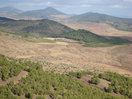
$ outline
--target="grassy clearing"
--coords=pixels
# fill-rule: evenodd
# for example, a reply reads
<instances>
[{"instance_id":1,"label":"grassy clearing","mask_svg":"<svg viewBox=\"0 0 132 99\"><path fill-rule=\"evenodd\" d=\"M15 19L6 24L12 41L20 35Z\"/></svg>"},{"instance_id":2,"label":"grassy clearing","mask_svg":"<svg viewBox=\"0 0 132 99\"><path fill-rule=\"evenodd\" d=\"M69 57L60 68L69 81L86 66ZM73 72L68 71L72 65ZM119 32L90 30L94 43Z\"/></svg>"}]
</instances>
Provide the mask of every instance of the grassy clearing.
<instances>
[{"instance_id":1,"label":"grassy clearing","mask_svg":"<svg viewBox=\"0 0 132 99\"><path fill-rule=\"evenodd\" d=\"M7 33L10 34L13 36L19 37L29 42L40 43L40 42L45 43L55 43L55 41L54 40L46 39L48 38L44 36L39 34L35 34L25 33Z\"/></svg>"}]
</instances>

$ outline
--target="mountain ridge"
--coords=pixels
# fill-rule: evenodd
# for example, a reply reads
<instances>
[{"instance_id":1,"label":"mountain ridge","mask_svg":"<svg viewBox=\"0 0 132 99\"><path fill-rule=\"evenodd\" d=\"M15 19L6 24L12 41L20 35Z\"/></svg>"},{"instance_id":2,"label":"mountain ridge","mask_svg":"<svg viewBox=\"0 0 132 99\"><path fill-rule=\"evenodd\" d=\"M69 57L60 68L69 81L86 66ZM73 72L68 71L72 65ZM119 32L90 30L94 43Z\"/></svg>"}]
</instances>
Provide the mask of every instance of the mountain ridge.
<instances>
[{"instance_id":1,"label":"mountain ridge","mask_svg":"<svg viewBox=\"0 0 132 99\"><path fill-rule=\"evenodd\" d=\"M4 16L6 16L10 18L17 19L30 20L47 19L54 20L58 22L60 22L64 24L66 22L64 21L73 23L74 21L77 22L90 22L101 23L105 23L119 30L128 31L132 31L132 18L121 18L113 16L109 16L111 15L97 13L89 12L83 14L77 15L72 15L74 16L69 15L69 17L67 17L65 16L69 14L66 14L52 7L48 7L44 9L35 10L27 11L17 14L9 14L8 12L7 16L5 12ZM5 7L5 9L9 10L9 7ZM2 13L0 11L0 17ZM13 11L9 12L12 13L12 12ZM14 9L13 7L12 9Z\"/></svg>"}]
</instances>

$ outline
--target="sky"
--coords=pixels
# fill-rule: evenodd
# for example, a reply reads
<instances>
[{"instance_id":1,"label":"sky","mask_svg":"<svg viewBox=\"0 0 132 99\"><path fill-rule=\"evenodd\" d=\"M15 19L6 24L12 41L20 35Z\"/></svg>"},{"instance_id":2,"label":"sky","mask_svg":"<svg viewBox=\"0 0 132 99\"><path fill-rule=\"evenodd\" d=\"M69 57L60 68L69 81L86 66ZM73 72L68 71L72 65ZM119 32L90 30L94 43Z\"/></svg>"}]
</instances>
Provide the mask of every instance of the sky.
<instances>
[{"instance_id":1,"label":"sky","mask_svg":"<svg viewBox=\"0 0 132 99\"><path fill-rule=\"evenodd\" d=\"M52 7L56 8L56 9L68 14L80 14L88 12L94 12L106 14L114 16L129 18L132 18L132 0L0 0L0 3L1 7L10 6L15 7L17 8L25 11L30 10L43 9L47 7Z\"/></svg>"}]
</instances>

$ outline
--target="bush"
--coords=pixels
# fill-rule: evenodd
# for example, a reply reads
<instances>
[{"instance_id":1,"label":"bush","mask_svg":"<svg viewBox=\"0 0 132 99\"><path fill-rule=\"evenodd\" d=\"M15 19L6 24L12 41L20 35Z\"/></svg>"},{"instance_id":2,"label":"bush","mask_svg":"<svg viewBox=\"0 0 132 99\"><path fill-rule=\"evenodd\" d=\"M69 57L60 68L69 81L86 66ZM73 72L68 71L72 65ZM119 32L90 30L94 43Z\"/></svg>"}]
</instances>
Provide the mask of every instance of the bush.
<instances>
[{"instance_id":1,"label":"bush","mask_svg":"<svg viewBox=\"0 0 132 99\"><path fill-rule=\"evenodd\" d=\"M28 93L24 95L26 96L24 97L31 99L33 98L33 94L32 93Z\"/></svg>"},{"instance_id":2,"label":"bush","mask_svg":"<svg viewBox=\"0 0 132 99\"><path fill-rule=\"evenodd\" d=\"M93 76L95 77L92 77L90 83L95 84L96 84L96 85L100 83L100 81L98 77L97 76Z\"/></svg>"}]
</instances>

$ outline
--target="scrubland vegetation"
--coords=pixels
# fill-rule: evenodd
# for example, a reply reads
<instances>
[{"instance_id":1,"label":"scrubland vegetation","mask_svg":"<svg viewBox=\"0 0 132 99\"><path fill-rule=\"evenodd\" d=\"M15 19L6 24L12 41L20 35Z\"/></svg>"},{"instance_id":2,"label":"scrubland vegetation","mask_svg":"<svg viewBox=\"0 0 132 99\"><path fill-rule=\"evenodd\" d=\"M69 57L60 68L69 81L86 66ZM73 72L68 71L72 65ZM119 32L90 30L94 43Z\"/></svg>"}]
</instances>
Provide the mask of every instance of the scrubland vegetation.
<instances>
[{"instance_id":1,"label":"scrubland vegetation","mask_svg":"<svg viewBox=\"0 0 132 99\"><path fill-rule=\"evenodd\" d=\"M108 92L113 92L117 94L122 94L120 95L129 96L127 97L132 98L132 79L129 78L118 74L117 73L107 72L106 73L100 74L99 73L99 78L105 79L106 80L110 82L111 82L111 83L108 88L104 88L105 91Z\"/></svg>"},{"instance_id":2,"label":"scrubland vegetation","mask_svg":"<svg viewBox=\"0 0 132 99\"><path fill-rule=\"evenodd\" d=\"M105 87L105 85L103 90L108 93L114 93L116 94L125 96L131 99L132 97L132 79L128 77L126 77L122 75L115 73L111 72L107 72L96 74L97 73L87 72L73 72L69 73L69 75L73 75L72 76L77 78L80 79L83 77L81 76L92 75L90 82L89 80L88 82L92 84L98 85L100 82L101 84L100 79L103 79L109 82L109 83L108 87Z\"/></svg>"},{"instance_id":3,"label":"scrubland vegetation","mask_svg":"<svg viewBox=\"0 0 132 99\"><path fill-rule=\"evenodd\" d=\"M8 78L4 79L1 80L5 80L9 78L10 77L9 74L14 72L10 71L12 70L15 72L19 71L16 75L12 75L12 76L16 76L21 70L25 70L25 71L29 72L29 73L26 78L22 78L16 85L12 80L9 84L2 86L1 84L0 89L0 95L1 99L16 99L21 97L19 96L24 96L22 97L27 98L31 99L36 96L37 98L38 99L45 99L46 95L47 96L53 99L95 99L116 99L118 98L125 99L125 97L115 97L97 88L92 87L85 84L84 83L77 80L73 80L73 75L77 76L77 78L81 78L80 74L81 75L94 75L94 73L90 72L75 73L71 73L67 75L63 74L56 74L52 72L44 71L43 70L41 65L37 63L32 63L28 61L16 60L8 58L4 57L6 56L1 55L0 58L1 73L2 75L4 71L5 73L5 69L3 68L7 67L6 75L7 77ZM9 66L10 64L11 68L7 66ZM2 79L2 76L1 77Z\"/></svg>"}]
</instances>

